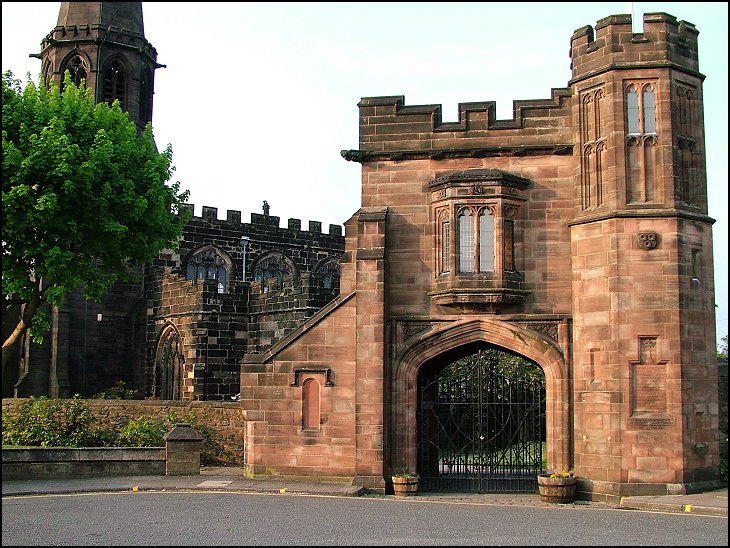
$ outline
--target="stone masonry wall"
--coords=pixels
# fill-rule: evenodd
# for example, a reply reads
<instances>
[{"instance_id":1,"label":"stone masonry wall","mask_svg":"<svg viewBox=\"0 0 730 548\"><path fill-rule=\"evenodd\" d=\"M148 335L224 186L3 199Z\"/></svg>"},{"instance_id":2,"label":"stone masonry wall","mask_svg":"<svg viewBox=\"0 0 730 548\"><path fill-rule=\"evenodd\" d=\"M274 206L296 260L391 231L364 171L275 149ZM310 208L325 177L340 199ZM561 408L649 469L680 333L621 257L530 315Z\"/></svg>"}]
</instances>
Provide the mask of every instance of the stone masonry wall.
<instances>
[{"instance_id":1,"label":"stone masonry wall","mask_svg":"<svg viewBox=\"0 0 730 548\"><path fill-rule=\"evenodd\" d=\"M144 417L160 419L170 416L176 417L175 422L185 422L194 420L195 424L209 428L212 434L215 449L203 463L223 465L241 466L244 462L244 433L246 425L240 404L236 402L179 402L156 400L115 400L90 399L84 400L99 421L98 427L119 429L133 419ZM27 399L21 398L4 398L2 402L2 413L13 412Z\"/></svg>"}]
</instances>

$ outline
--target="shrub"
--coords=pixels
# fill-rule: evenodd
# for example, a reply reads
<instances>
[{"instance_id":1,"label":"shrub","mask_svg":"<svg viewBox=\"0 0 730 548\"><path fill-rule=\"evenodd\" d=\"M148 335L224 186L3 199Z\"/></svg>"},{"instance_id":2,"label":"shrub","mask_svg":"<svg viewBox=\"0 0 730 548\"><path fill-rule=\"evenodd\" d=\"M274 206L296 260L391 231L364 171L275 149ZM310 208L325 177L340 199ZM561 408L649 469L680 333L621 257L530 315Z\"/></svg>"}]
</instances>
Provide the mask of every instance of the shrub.
<instances>
[{"instance_id":1,"label":"shrub","mask_svg":"<svg viewBox=\"0 0 730 548\"><path fill-rule=\"evenodd\" d=\"M213 430L204 424L200 424L196 416L191 412L181 417L174 410L170 410L162 417L143 416L130 420L120 427L104 429L97 426L98 420L86 401L76 394L71 400L58 400L45 397L32 397L21 404L16 410L2 413L2 446L57 447L160 447L165 446L164 436L178 423L189 423L203 438L201 446L201 464L219 464L226 461L223 446L216 443Z\"/></svg>"},{"instance_id":2,"label":"shrub","mask_svg":"<svg viewBox=\"0 0 730 548\"><path fill-rule=\"evenodd\" d=\"M97 421L87 404L77 393L71 400L65 401L53 400L43 396L30 398L21 404L16 413L8 412L2 414L2 445L53 447L93 447L106 445L114 438L113 434L93 426Z\"/></svg>"},{"instance_id":3,"label":"shrub","mask_svg":"<svg viewBox=\"0 0 730 548\"><path fill-rule=\"evenodd\" d=\"M164 436L168 431L164 422L150 417L144 416L131 420L121 428L117 441L119 446L136 447L160 447L165 445Z\"/></svg>"},{"instance_id":4,"label":"shrub","mask_svg":"<svg viewBox=\"0 0 730 548\"><path fill-rule=\"evenodd\" d=\"M98 393L91 396L92 399L113 399L132 400L141 399L139 391L135 389L126 388L125 380L118 380L113 387L107 388Z\"/></svg>"}]
</instances>

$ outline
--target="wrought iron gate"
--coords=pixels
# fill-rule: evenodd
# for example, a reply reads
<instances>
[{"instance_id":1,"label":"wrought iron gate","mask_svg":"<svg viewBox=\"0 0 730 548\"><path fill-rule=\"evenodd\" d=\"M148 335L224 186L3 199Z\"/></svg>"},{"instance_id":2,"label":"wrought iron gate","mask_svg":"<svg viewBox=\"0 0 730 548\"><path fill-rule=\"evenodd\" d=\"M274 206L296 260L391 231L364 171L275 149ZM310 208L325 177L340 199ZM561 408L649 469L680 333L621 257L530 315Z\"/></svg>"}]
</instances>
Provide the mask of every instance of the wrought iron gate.
<instances>
[{"instance_id":1,"label":"wrought iron gate","mask_svg":"<svg viewBox=\"0 0 730 548\"><path fill-rule=\"evenodd\" d=\"M496 350L481 350L434 372L424 371L419 375L419 402L417 414L418 434L418 471L422 490L448 492L535 492L537 488L537 475L543 471L543 447L545 439L545 383L543 371L534 364Z\"/></svg>"}]
</instances>

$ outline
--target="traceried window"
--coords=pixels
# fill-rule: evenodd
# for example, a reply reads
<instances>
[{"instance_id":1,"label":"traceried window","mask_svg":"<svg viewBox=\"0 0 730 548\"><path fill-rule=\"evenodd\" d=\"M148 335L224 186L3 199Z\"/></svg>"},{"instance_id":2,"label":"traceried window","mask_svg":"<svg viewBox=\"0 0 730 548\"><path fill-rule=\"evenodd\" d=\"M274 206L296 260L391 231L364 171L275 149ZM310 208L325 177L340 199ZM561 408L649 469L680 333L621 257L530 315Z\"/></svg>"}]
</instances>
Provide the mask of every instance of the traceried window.
<instances>
[{"instance_id":1,"label":"traceried window","mask_svg":"<svg viewBox=\"0 0 730 548\"><path fill-rule=\"evenodd\" d=\"M604 205L603 187L604 177L603 168L606 151L606 129L601 119L602 105L605 101L603 87L599 86L581 91L580 132L582 156L581 161L581 206L583 210L596 208ZM627 106L632 115L628 118L633 121L639 119L632 113L638 110L638 101L633 95Z\"/></svg>"},{"instance_id":2,"label":"traceried window","mask_svg":"<svg viewBox=\"0 0 730 548\"><path fill-rule=\"evenodd\" d=\"M126 72L122 63L118 60L114 60L103 70L102 93L102 101L112 104L113 101L118 99L122 110L126 110Z\"/></svg>"},{"instance_id":3,"label":"traceried window","mask_svg":"<svg viewBox=\"0 0 730 548\"><path fill-rule=\"evenodd\" d=\"M85 64L81 56L77 55L72 57L66 65L64 71L68 70L72 81L77 87L81 84L81 82L86 80L87 76L87 72Z\"/></svg>"},{"instance_id":4,"label":"traceried window","mask_svg":"<svg viewBox=\"0 0 730 548\"><path fill-rule=\"evenodd\" d=\"M340 271L339 257L329 257L324 259L317 264L312 272L321 276L324 289L339 289Z\"/></svg>"},{"instance_id":5,"label":"traceried window","mask_svg":"<svg viewBox=\"0 0 730 548\"><path fill-rule=\"evenodd\" d=\"M627 140L626 144L627 188L627 203L638 203L655 201L659 199L656 177L656 157L658 145L658 139L656 123L656 102L654 85L648 81L639 83L630 83L626 88L626 106Z\"/></svg>"},{"instance_id":6,"label":"traceried window","mask_svg":"<svg viewBox=\"0 0 730 548\"><path fill-rule=\"evenodd\" d=\"M186 267L186 278L194 283L199 280L212 279L217 281L217 291L221 294L227 293L228 287L229 272L231 271L232 262L222 251L213 246L206 246L198 250L187 260Z\"/></svg>"},{"instance_id":7,"label":"traceried window","mask_svg":"<svg viewBox=\"0 0 730 548\"><path fill-rule=\"evenodd\" d=\"M292 276L294 285L298 284L298 270L292 260L285 256L282 252L276 251L272 251L263 255L256 260L252 268L254 280L261 284L261 292L265 293L271 290L278 290L283 288L284 277Z\"/></svg>"}]
</instances>

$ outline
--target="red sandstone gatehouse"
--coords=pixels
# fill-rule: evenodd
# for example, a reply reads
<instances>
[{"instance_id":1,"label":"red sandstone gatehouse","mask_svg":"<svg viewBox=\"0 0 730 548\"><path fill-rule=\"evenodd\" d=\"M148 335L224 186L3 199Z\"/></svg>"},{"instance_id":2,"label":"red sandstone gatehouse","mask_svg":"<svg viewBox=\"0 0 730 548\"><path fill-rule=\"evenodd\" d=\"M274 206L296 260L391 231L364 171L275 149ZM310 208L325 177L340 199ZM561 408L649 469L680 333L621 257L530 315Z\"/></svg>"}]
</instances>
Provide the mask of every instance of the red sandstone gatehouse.
<instances>
[{"instance_id":1,"label":"red sandstone gatehouse","mask_svg":"<svg viewBox=\"0 0 730 548\"><path fill-rule=\"evenodd\" d=\"M572 79L544 100L515 101L513 119L496 120L494 102L461 103L458 122L442 123L440 105L408 105L403 96L365 97L358 105L360 148L342 151L343 160L362 164L361 208L342 227L332 226L325 235L317 222L304 232L296 218L283 229L267 209L244 224L238 210L219 221L215 207L192 219L179 246L145 267L145 285L116 287L101 305L82 303L78 294L54 312L54 334L43 346L26 344L15 395L62 395L84 385L87 358L99 390L105 379L124 378L148 397L173 400L228 400L239 391L247 474L336 479L387 492L392 474L408 467L425 481L449 480L451 488L467 490L536 490L536 470L570 470L579 478L578 497L606 501L625 495L680 493L719 487L719 428L711 219L708 215L702 91L695 26L665 13L644 14L643 33L633 33L630 15L613 15L575 31L570 40ZM140 125L150 118L157 51L144 38L141 3L62 2L58 25L41 45L45 79L60 81L65 69L87 78L99 101L120 98ZM92 36L108 33L103 55ZM510 375L503 357L528 375Z\"/></svg>"},{"instance_id":2,"label":"red sandstone gatehouse","mask_svg":"<svg viewBox=\"0 0 730 548\"><path fill-rule=\"evenodd\" d=\"M347 222L339 298L266 352L243 357L240 400L246 417L246 466L249 473L344 477L373 489L385 489L389 476L404 465L418 471L424 441L419 429L420 370L450 363L459 350L484 346L509 351L539 365L545 376L545 413L548 468L572 470L580 479L579 496L601 501L629 494L670 493L716 485L719 459L717 377L714 331L712 234L707 209L702 93L695 26L664 13L645 14L643 33L633 34L630 15L613 15L575 31L571 39L572 80L543 101L516 101L514 120L496 120L493 102L460 104L459 122L442 124L439 106L407 105L404 97L366 97L359 102L360 148L342 152L344 159L362 164L362 208Z\"/></svg>"}]
</instances>

